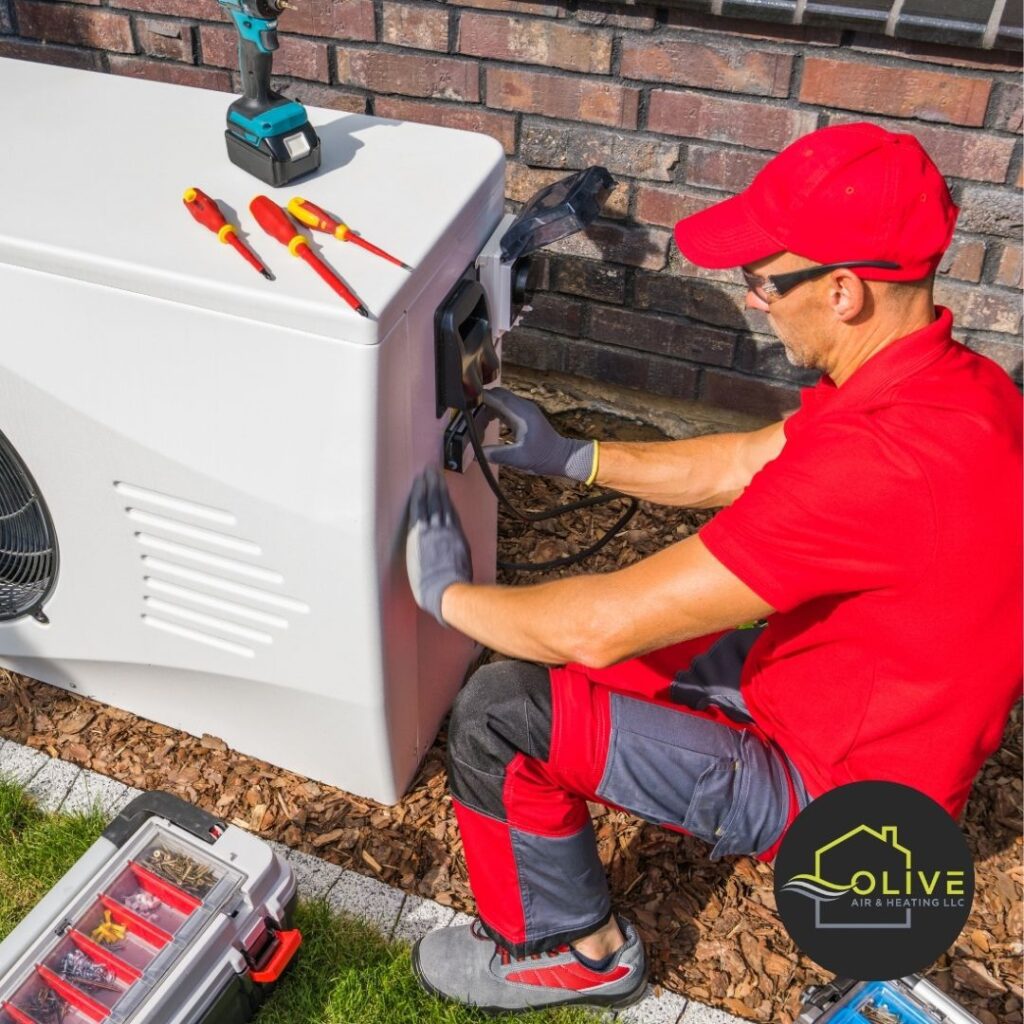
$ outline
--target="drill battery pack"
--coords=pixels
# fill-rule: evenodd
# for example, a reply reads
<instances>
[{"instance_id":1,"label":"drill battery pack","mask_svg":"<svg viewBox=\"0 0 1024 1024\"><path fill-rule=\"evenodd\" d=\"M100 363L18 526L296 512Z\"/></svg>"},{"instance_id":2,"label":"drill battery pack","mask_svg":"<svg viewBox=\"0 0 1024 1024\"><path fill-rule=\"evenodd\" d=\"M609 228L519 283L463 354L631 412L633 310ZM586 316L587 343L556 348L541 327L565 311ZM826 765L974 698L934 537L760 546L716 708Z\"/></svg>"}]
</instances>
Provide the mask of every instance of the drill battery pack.
<instances>
[{"instance_id":1,"label":"drill battery pack","mask_svg":"<svg viewBox=\"0 0 1024 1024\"><path fill-rule=\"evenodd\" d=\"M264 842L168 794L148 793L132 802L0 946L0 1024L243 1024L251 1020L296 953L302 936L290 925L297 891L292 869Z\"/></svg>"},{"instance_id":2,"label":"drill battery pack","mask_svg":"<svg viewBox=\"0 0 1024 1024\"><path fill-rule=\"evenodd\" d=\"M809 989L804 995L802 1011L795 1024L981 1024L978 1020L929 981L917 974L896 980L863 982L841 979Z\"/></svg>"}]
</instances>

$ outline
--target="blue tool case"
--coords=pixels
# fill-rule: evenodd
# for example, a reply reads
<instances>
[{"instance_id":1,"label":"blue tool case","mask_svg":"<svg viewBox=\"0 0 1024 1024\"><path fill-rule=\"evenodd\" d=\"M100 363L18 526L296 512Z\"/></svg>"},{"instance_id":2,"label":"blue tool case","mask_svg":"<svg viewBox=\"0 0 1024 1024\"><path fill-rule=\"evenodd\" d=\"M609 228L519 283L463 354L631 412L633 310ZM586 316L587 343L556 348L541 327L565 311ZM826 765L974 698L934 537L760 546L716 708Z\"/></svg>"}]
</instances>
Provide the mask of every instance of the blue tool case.
<instances>
[{"instance_id":1,"label":"blue tool case","mask_svg":"<svg viewBox=\"0 0 1024 1024\"><path fill-rule=\"evenodd\" d=\"M809 989L804 995L803 1009L795 1024L980 1024L976 1018L930 982L917 974L896 980L862 982L838 979L829 984Z\"/></svg>"}]
</instances>

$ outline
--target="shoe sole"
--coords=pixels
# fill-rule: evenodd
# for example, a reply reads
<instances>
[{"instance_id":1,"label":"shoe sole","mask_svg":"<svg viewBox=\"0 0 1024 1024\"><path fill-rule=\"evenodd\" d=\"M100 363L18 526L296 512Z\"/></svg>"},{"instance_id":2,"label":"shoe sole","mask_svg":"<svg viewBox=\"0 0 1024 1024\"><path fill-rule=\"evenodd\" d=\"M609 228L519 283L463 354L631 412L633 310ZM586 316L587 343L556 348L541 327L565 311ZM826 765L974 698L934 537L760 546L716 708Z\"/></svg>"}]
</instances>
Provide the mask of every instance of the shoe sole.
<instances>
[{"instance_id":1,"label":"shoe sole","mask_svg":"<svg viewBox=\"0 0 1024 1024\"><path fill-rule=\"evenodd\" d=\"M418 962L418 948L422 940L418 940L413 946L411 955L412 967L415 978L422 988L435 997L445 1002L471 1008L486 1016L493 1017L510 1014L574 1006L619 1010L628 1008L641 1000L646 990L647 978L646 970L637 988L625 996L614 996L586 995L554 1003L546 1003L534 1006L529 1005L513 1008L469 1004L447 995L433 986L421 973Z\"/></svg>"}]
</instances>

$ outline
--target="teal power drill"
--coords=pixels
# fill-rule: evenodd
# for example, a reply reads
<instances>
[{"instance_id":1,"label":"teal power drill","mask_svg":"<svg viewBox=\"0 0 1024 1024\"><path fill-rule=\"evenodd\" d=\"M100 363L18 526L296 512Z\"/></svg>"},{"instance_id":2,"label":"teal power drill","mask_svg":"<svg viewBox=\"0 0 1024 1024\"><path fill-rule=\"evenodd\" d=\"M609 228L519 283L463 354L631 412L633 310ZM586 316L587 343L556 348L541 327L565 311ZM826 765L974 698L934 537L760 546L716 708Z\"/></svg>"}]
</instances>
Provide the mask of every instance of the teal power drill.
<instances>
[{"instance_id":1,"label":"teal power drill","mask_svg":"<svg viewBox=\"0 0 1024 1024\"><path fill-rule=\"evenodd\" d=\"M233 163L275 188L319 169L321 157L320 141L308 120L305 107L271 90L272 53L278 48L277 17L288 5L287 0L218 0L230 16L239 34L239 57L243 96L229 106L225 136L229 157Z\"/></svg>"}]
</instances>

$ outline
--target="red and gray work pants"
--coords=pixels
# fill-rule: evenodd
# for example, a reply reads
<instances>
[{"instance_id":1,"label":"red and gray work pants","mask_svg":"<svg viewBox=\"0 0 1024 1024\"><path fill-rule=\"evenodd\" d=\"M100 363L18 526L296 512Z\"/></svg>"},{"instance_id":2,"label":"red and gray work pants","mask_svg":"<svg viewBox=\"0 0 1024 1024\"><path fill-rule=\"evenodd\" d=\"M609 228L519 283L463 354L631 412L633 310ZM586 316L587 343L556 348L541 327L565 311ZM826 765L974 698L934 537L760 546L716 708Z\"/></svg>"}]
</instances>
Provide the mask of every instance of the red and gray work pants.
<instances>
[{"instance_id":1,"label":"red and gray work pants","mask_svg":"<svg viewBox=\"0 0 1024 1024\"><path fill-rule=\"evenodd\" d=\"M809 799L795 767L752 721L738 689L742 664L759 631L750 629L701 638L599 671L574 664L550 670L516 660L490 664L477 671L457 698L449 729L449 779L471 884L483 924L492 937L516 956L540 953L593 932L610 918L611 908L607 882L599 859L587 801L597 801L712 843L711 858L748 853L770 861L788 825Z\"/></svg>"}]
</instances>

